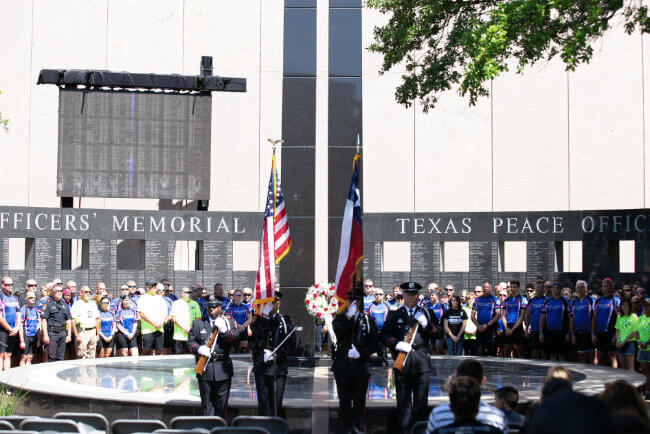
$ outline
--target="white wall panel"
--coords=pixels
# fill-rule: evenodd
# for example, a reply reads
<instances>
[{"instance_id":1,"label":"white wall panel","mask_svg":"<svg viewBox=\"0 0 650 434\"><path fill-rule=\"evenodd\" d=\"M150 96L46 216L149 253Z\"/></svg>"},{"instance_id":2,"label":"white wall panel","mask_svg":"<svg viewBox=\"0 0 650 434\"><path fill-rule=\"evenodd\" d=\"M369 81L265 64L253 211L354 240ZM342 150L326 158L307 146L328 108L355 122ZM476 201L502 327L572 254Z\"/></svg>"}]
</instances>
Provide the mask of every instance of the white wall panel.
<instances>
[{"instance_id":1,"label":"white wall panel","mask_svg":"<svg viewBox=\"0 0 650 434\"><path fill-rule=\"evenodd\" d=\"M32 59L31 78L31 105L29 195L29 206L58 206L60 202L56 194L57 151L58 147L58 89L53 86L36 86L36 81L40 70L45 68L54 69L102 69L106 67L106 0L93 0L85 2L68 0L56 2L38 1L34 2Z\"/></svg>"},{"instance_id":2,"label":"white wall panel","mask_svg":"<svg viewBox=\"0 0 650 434\"><path fill-rule=\"evenodd\" d=\"M28 205L28 185L27 176L29 169L29 139L30 91L32 84L30 73L31 34L32 30L32 2L1 0L0 5L0 41L6 41L10 43L0 43L2 47L1 51L4 59L0 71L0 112L4 118L9 118L9 133L4 133L4 128L0 127L0 148L3 161L11 163L3 165L2 184L0 191L0 202L4 205Z\"/></svg>"},{"instance_id":3,"label":"white wall panel","mask_svg":"<svg viewBox=\"0 0 650 434\"><path fill-rule=\"evenodd\" d=\"M381 212L412 211L414 202L413 184L414 180L414 135L413 108L407 109L395 102L393 92L400 79L400 74L390 72L382 76L368 72L363 77L363 113L364 163L363 183L365 212Z\"/></svg>"},{"instance_id":4,"label":"white wall panel","mask_svg":"<svg viewBox=\"0 0 650 434\"><path fill-rule=\"evenodd\" d=\"M568 168L567 75L561 62L554 61L526 69L523 74L507 73L493 82L492 93L493 109L494 211L527 211L568 209Z\"/></svg>"},{"instance_id":5,"label":"white wall panel","mask_svg":"<svg viewBox=\"0 0 650 434\"><path fill-rule=\"evenodd\" d=\"M425 114L418 105L415 110L416 163L415 170L415 207L417 212L491 211L491 190L490 101L486 98L479 100L476 106L469 108L467 100L458 96L456 92L447 92L441 96L436 107Z\"/></svg>"},{"instance_id":6,"label":"white wall panel","mask_svg":"<svg viewBox=\"0 0 650 434\"><path fill-rule=\"evenodd\" d=\"M570 155L571 209L601 209L634 208L643 206L643 153L642 106L641 41L640 37L627 35L620 26L606 34L605 38L596 46L594 58L590 64L580 66L576 72L569 75L569 137Z\"/></svg>"}]
</instances>

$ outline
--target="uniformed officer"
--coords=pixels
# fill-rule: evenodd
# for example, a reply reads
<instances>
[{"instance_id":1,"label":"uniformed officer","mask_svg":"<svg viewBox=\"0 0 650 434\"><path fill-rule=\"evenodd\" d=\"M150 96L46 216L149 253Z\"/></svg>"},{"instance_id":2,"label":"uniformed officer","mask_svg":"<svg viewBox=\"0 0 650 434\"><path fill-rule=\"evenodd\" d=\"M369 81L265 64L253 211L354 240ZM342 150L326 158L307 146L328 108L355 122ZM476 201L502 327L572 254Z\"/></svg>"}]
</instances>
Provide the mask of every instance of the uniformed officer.
<instances>
[{"instance_id":1,"label":"uniformed officer","mask_svg":"<svg viewBox=\"0 0 650 434\"><path fill-rule=\"evenodd\" d=\"M276 290L274 301L266 305L260 316L256 316L251 324L253 369L257 394L259 416L278 416L281 409L288 370L287 356L295 350L296 344L296 334L291 332L295 327L288 315L282 315L278 313L282 293ZM280 346L283 340L290 334L289 338Z\"/></svg>"},{"instance_id":2,"label":"uniformed officer","mask_svg":"<svg viewBox=\"0 0 650 434\"><path fill-rule=\"evenodd\" d=\"M433 312L421 306L417 306L418 300L418 291L423 287L415 282L407 282L400 285L404 298L404 304L397 310L390 312L381 332L380 339L391 351L395 360L401 352L408 354L401 370L395 370L395 380L397 404L403 432L410 432L410 428L414 423L427 420L427 403L430 371L431 367L428 351L428 341L439 334L439 327L435 327ZM417 323L417 329L412 340L407 342L408 333Z\"/></svg>"},{"instance_id":3,"label":"uniformed officer","mask_svg":"<svg viewBox=\"0 0 650 434\"><path fill-rule=\"evenodd\" d=\"M52 287L50 296L51 298L42 314L44 335L43 340L45 345L48 345L48 362L64 360L66 346L71 340L71 316L68 305L62 298L62 294L63 290L61 285L56 285Z\"/></svg>"},{"instance_id":4,"label":"uniformed officer","mask_svg":"<svg viewBox=\"0 0 650 434\"><path fill-rule=\"evenodd\" d=\"M364 297L360 294L356 295L350 292L347 299L347 306L345 311L335 317L332 323L332 327L337 339L337 345L333 355L333 362L332 369L334 373L339 399L339 427L338 432L349 433L364 433L365 402L371 370L370 362L371 354L377 351L379 337L376 322L372 316L363 312Z\"/></svg>"},{"instance_id":5,"label":"uniformed officer","mask_svg":"<svg viewBox=\"0 0 650 434\"><path fill-rule=\"evenodd\" d=\"M188 335L188 345L198 361L199 356L207 357L208 361L203 374L197 376L203 414L207 416L219 416L225 419L233 371L233 365L229 355L232 348L238 345L238 334L236 325L233 320L220 314L222 300L210 294L206 299L207 318L199 318L194 321ZM215 327L218 332L215 346L208 347L207 343Z\"/></svg>"}]
</instances>

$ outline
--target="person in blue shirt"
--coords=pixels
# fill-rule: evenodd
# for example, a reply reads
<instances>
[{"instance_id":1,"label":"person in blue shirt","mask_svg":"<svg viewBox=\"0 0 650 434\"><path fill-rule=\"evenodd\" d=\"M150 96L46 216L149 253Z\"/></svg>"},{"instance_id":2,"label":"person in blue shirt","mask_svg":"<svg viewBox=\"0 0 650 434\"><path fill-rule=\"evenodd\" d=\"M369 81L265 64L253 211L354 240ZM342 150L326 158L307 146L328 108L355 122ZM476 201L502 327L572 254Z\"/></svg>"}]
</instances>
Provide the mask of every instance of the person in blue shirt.
<instances>
[{"instance_id":1,"label":"person in blue shirt","mask_svg":"<svg viewBox=\"0 0 650 434\"><path fill-rule=\"evenodd\" d=\"M421 307L428 309L433 312L435 321L434 322L436 326L440 326L442 323L442 317L447 309L447 305L443 304L440 300L442 294L436 289L431 288L429 292L429 298L424 300L420 304ZM437 338L433 343L433 354L444 354L444 340L441 338ZM436 284L430 284L429 287Z\"/></svg>"},{"instance_id":2,"label":"person in blue shirt","mask_svg":"<svg viewBox=\"0 0 650 434\"><path fill-rule=\"evenodd\" d=\"M602 283L602 297L598 298L594 305L594 312L591 323L591 334L592 342L596 349L595 363L601 365L609 363L612 367L617 368L617 363L615 337L615 326L617 313L620 301L612 295L616 286L611 278L605 278Z\"/></svg>"},{"instance_id":3,"label":"person in blue shirt","mask_svg":"<svg viewBox=\"0 0 650 434\"><path fill-rule=\"evenodd\" d=\"M364 294L363 301L364 313L368 314L370 306L375 300L374 294L374 290L375 290L373 281L369 279L364 281L363 288Z\"/></svg>"},{"instance_id":4,"label":"person in blue shirt","mask_svg":"<svg viewBox=\"0 0 650 434\"><path fill-rule=\"evenodd\" d=\"M547 299L543 307L540 317L539 330L539 338L550 360L565 360L566 345L569 340L569 302L562 296L560 283L555 282L552 287L551 298Z\"/></svg>"},{"instance_id":5,"label":"person in blue shirt","mask_svg":"<svg viewBox=\"0 0 650 434\"><path fill-rule=\"evenodd\" d=\"M243 294L241 290L238 289L233 292L233 301L225 311L225 315L233 319L237 325L239 336L239 343L238 352L248 352L248 328L252 320L252 316L251 312L247 306L243 304Z\"/></svg>"},{"instance_id":6,"label":"person in blue shirt","mask_svg":"<svg viewBox=\"0 0 650 434\"><path fill-rule=\"evenodd\" d=\"M571 340L572 344L576 349L579 361L583 363L591 363L593 356L593 345L591 341L591 324L593 313L593 299L588 295L587 282L579 279L576 283L576 290L578 297L571 305L569 322L570 326Z\"/></svg>"},{"instance_id":7,"label":"person in blue shirt","mask_svg":"<svg viewBox=\"0 0 650 434\"><path fill-rule=\"evenodd\" d=\"M111 302L110 311L116 316L117 312L121 307L123 297L128 296L129 294L129 290L128 285L124 284L120 286L120 289L119 296L111 300Z\"/></svg>"},{"instance_id":8,"label":"person in blue shirt","mask_svg":"<svg viewBox=\"0 0 650 434\"><path fill-rule=\"evenodd\" d=\"M520 280L513 280L509 282L510 288L509 296L503 301L502 312L502 321L504 325L504 353L505 357L523 357L524 333L524 326L523 322L529 301L520 292Z\"/></svg>"},{"instance_id":9,"label":"person in blue shirt","mask_svg":"<svg viewBox=\"0 0 650 434\"><path fill-rule=\"evenodd\" d=\"M115 320L115 316L110 309L111 302L109 297L105 296L100 299L98 339L97 346L99 350L98 358L110 357L113 349L114 337L116 331Z\"/></svg>"},{"instance_id":10,"label":"person in blue shirt","mask_svg":"<svg viewBox=\"0 0 650 434\"><path fill-rule=\"evenodd\" d=\"M483 292L481 296L476 298L473 304L472 309L471 319L477 328L477 333L476 350L478 355L482 355L485 353L490 356L496 356L496 336L497 322L501 315L501 307L498 298L491 294L491 287L490 283L486 281L482 286Z\"/></svg>"},{"instance_id":11,"label":"person in blue shirt","mask_svg":"<svg viewBox=\"0 0 650 434\"><path fill-rule=\"evenodd\" d=\"M242 290L243 298L242 304L245 305L252 313L252 299L253 293L252 288L248 287L246 287Z\"/></svg>"},{"instance_id":12,"label":"person in blue shirt","mask_svg":"<svg viewBox=\"0 0 650 434\"><path fill-rule=\"evenodd\" d=\"M192 286L193 293L192 298L198 303L201 310L202 318L207 320L208 314L207 310L203 296L203 287L199 285ZM224 310L223 307L222 305L222 310Z\"/></svg>"},{"instance_id":13,"label":"person in blue shirt","mask_svg":"<svg viewBox=\"0 0 650 434\"><path fill-rule=\"evenodd\" d=\"M547 299L545 295L545 288L547 284L552 288L552 283L538 280L535 284L535 291L533 297L529 300L525 320L528 330L525 330L525 336L529 341L531 352L531 358L535 359L539 359L543 358L542 346L539 337L539 322L544 305Z\"/></svg>"},{"instance_id":14,"label":"person in blue shirt","mask_svg":"<svg viewBox=\"0 0 650 434\"><path fill-rule=\"evenodd\" d=\"M19 329L20 344L23 354L21 355L20 366L31 365L33 357L37 350L38 338L40 330L40 314L35 304L35 294L32 290L25 293L25 305L21 307L20 314L23 326Z\"/></svg>"},{"instance_id":15,"label":"person in blue shirt","mask_svg":"<svg viewBox=\"0 0 650 434\"><path fill-rule=\"evenodd\" d=\"M391 309L387 302L384 301L384 290L376 287L374 295L375 299L369 308L368 314L374 318L378 332L380 332ZM384 363L387 363L387 349L382 343L378 343L377 353Z\"/></svg>"},{"instance_id":16,"label":"person in blue shirt","mask_svg":"<svg viewBox=\"0 0 650 434\"><path fill-rule=\"evenodd\" d=\"M121 300L122 305L118 311L115 320L116 327L118 331L115 338L116 344L117 356L124 357L128 355L134 356L138 356L138 346L136 334L139 322L139 318L136 306L128 296L124 296Z\"/></svg>"},{"instance_id":17,"label":"person in blue shirt","mask_svg":"<svg viewBox=\"0 0 650 434\"><path fill-rule=\"evenodd\" d=\"M11 368L11 359L21 325L21 320L19 310L20 306L18 300L13 294L13 281L10 277L6 276L2 278L2 291L0 294L0 355L2 358L2 370L6 370Z\"/></svg>"}]
</instances>

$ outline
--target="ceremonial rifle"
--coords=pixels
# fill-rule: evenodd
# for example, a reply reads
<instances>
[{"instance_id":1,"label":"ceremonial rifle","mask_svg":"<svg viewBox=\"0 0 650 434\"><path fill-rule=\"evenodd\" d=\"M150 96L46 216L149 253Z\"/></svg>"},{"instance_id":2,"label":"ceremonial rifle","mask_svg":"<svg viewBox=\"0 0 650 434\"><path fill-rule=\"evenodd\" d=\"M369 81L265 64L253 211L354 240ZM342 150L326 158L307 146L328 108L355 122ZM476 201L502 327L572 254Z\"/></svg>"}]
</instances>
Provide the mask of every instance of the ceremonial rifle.
<instances>
[{"instance_id":1,"label":"ceremonial rifle","mask_svg":"<svg viewBox=\"0 0 650 434\"><path fill-rule=\"evenodd\" d=\"M198 375L202 375L205 372L209 358L204 356L200 356L198 360L194 370ZM211 354L212 354L217 343L218 336L219 332L218 328L216 326L207 342L206 346L210 347Z\"/></svg>"},{"instance_id":2,"label":"ceremonial rifle","mask_svg":"<svg viewBox=\"0 0 650 434\"><path fill-rule=\"evenodd\" d=\"M399 371L401 371L406 362L407 358L409 353L401 352L400 353L395 360L393 367ZM415 323L410 330L405 340L411 345L415 338L419 324L420 323Z\"/></svg>"}]
</instances>

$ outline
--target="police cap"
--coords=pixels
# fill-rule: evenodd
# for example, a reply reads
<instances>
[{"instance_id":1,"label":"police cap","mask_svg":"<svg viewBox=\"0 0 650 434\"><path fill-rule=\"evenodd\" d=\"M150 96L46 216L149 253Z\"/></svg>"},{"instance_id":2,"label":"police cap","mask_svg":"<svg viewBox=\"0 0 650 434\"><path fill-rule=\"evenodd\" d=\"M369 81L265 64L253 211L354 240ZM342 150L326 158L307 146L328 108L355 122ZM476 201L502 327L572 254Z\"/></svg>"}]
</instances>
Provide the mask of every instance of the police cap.
<instances>
[{"instance_id":1,"label":"police cap","mask_svg":"<svg viewBox=\"0 0 650 434\"><path fill-rule=\"evenodd\" d=\"M220 297L213 295L209 295L204 298L205 303L206 307L211 308L219 306L222 304L222 297Z\"/></svg>"},{"instance_id":2,"label":"police cap","mask_svg":"<svg viewBox=\"0 0 650 434\"><path fill-rule=\"evenodd\" d=\"M403 292L415 293L419 293L417 292L422 289L422 285L416 282L405 282L400 285L400 287Z\"/></svg>"}]
</instances>

